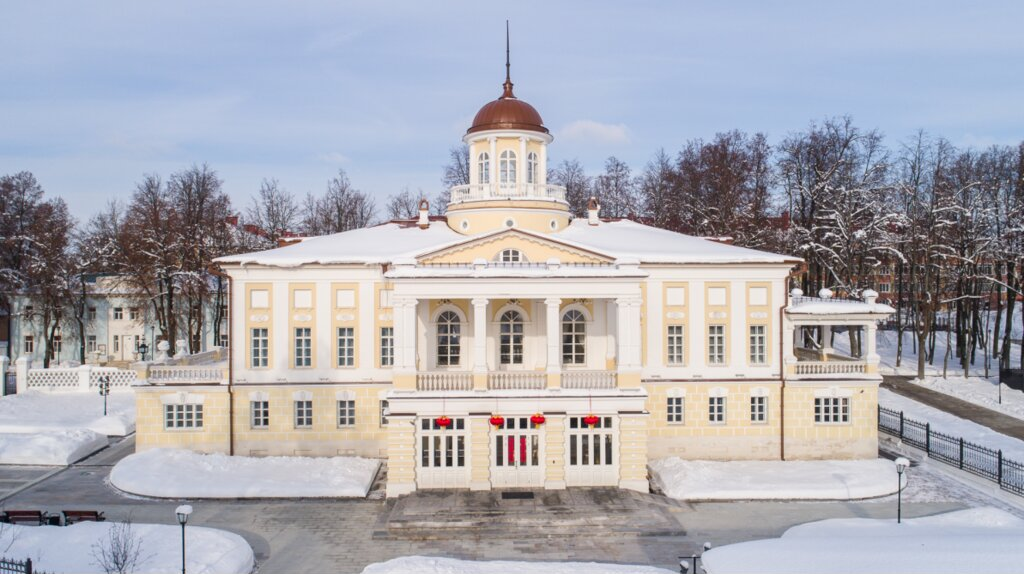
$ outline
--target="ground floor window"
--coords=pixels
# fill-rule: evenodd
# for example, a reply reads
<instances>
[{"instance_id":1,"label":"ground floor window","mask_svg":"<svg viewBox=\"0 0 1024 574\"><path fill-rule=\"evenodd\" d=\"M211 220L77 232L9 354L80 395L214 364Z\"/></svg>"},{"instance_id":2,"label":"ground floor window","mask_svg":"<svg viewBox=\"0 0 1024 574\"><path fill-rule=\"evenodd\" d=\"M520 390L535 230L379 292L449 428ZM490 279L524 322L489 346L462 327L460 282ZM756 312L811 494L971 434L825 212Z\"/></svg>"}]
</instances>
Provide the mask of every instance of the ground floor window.
<instances>
[{"instance_id":1,"label":"ground floor window","mask_svg":"<svg viewBox=\"0 0 1024 574\"><path fill-rule=\"evenodd\" d=\"M767 422L767 397L761 396L752 396L750 400L750 419L752 423L763 423Z\"/></svg>"},{"instance_id":2,"label":"ground floor window","mask_svg":"<svg viewBox=\"0 0 1024 574\"><path fill-rule=\"evenodd\" d=\"M379 400L379 418L381 427L386 427L388 423L388 400Z\"/></svg>"},{"instance_id":3,"label":"ground floor window","mask_svg":"<svg viewBox=\"0 0 1024 574\"><path fill-rule=\"evenodd\" d=\"M355 400L337 400L338 414L338 427L350 427L355 425Z\"/></svg>"},{"instance_id":4,"label":"ground floor window","mask_svg":"<svg viewBox=\"0 0 1024 574\"><path fill-rule=\"evenodd\" d=\"M584 417L569 417L569 464L573 466L599 466L612 465L614 456L613 439L613 420L609 415L602 417L597 417L597 421L592 428L583 421Z\"/></svg>"},{"instance_id":5,"label":"ground floor window","mask_svg":"<svg viewBox=\"0 0 1024 574\"><path fill-rule=\"evenodd\" d=\"M438 426L435 418L425 418L420 421L421 428L420 445L420 465L424 468L455 468L464 467L466 463L466 450L465 419L461 418L453 418L448 429Z\"/></svg>"},{"instance_id":6,"label":"ground floor window","mask_svg":"<svg viewBox=\"0 0 1024 574\"><path fill-rule=\"evenodd\" d=\"M709 422L713 424L725 424L726 397L722 396L709 397Z\"/></svg>"},{"instance_id":7,"label":"ground floor window","mask_svg":"<svg viewBox=\"0 0 1024 574\"><path fill-rule=\"evenodd\" d=\"M313 424L313 400L294 400L294 419L296 428L310 428Z\"/></svg>"},{"instance_id":8,"label":"ground floor window","mask_svg":"<svg viewBox=\"0 0 1024 574\"><path fill-rule=\"evenodd\" d=\"M203 405L199 404L169 404L164 406L165 422L165 429L198 429L203 427Z\"/></svg>"},{"instance_id":9,"label":"ground floor window","mask_svg":"<svg viewBox=\"0 0 1024 574\"><path fill-rule=\"evenodd\" d=\"M682 424L684 421L684 397L667 397L667 422L671 423Z\"/></svg>"},{"instance_id":10,"label":"ground floor window","mask_svg":"<svg viewBox=\"0 0 1024 574\"><path fill-rule=\"evenodd\" d=\"M848 423L850 419L849 397L819 397L814 399L814 417L815 423L826 424L835 424Z\"/></svg>"},{"instance_id":11,"label":"ground floor window","mask_svg":"<svg viewBox=\"0 0 1024 574\"><path fill-rule=\"evenodd\" d=\"M269 428L269 402L257 400L255 401L251 401L251 427L255 429Z\"/></svg>"},{"instance_id":12,"label":"ground floor window","mask_svg":"<svg viewBox=\"0 0 1024 574\"><path fill-rule=\"evenodd\" d=\"M97 340L95 335L88 335L87 338L86 348L87 352L92 353L96 351L97 345Z\"/></svg>"}]
</instances>

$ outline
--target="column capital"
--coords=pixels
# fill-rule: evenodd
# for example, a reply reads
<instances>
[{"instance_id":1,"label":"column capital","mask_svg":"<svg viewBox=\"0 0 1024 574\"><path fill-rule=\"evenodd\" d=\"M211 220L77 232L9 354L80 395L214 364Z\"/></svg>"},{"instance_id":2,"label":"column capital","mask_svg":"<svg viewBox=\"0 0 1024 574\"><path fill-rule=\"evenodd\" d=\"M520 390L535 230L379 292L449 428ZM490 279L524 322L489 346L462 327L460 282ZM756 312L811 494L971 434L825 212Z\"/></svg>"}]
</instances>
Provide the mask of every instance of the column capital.
<instances>
[{"instance_id":1,"label":"column capital","mask_svg":"<svg viewBox=\"0 0 1024 574\"><path fill-rule=\"evenodd\" d=\"M481 298L474 298L470 301L474 307L485 307L489 303L489 299L485 298Z\"/></svg>"},{"instance_id":2,"label":"column capital","mask_svg":"<svg viewBox=\"0 0 1024 574\"><path fill-rule=\"evenodd\" d=\"M622 296L615 299L616 304L621 307L627 307L638 306L642 305L642 298L638 296Z\"/></svg>"},{"instance_id":3,"label":"column capital","mask_svg":"<svg viewBox=\"0 0 1024 574\"><path fill-rule=\"evenodd\" d=\"M549 307L554 306L556 307L561 305L562 299L557 297L549 297L544 299L544 303Z\"/></svg>"},{"instance_id":4,"label":"column capital","mask_svg":"<svg viewBox=\"0 0 1024 574\"><path fill-rule=\"evenodd\" d=\"M394 297L392 301L392 306L396 308L403 307L408 307L417 305L418 301L415 297Z\"/></svg>"}]
</instances>

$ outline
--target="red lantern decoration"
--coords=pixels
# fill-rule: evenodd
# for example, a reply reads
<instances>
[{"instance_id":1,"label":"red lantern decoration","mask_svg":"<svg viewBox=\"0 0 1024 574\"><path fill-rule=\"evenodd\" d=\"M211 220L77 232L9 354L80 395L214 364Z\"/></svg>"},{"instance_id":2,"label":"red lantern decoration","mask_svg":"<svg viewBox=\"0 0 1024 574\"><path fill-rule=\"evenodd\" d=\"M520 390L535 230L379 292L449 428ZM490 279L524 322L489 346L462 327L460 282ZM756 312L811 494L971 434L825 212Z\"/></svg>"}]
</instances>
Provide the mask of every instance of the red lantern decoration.
<instances>
[{"instance_id":1,"label":"red lantern decoration","mask_svg":"<svg viewBox=\"0 0 1024 574\"><path fill-rule=\"evenodd\" d=\"M494 426L499 428L503 425L505 421L504 417L497 414L493 414L489 420L490 424Z\"/></svg>"},{"instance_id":2,"label":"red lantern decoration","mask_svg":"<svg viewBox=\"0 0 1024 574\"><path fill-rule=\"evenodd\" d=\"M546 419L544 415L540 413L535 413L530 419L531 423L534 424L535 428L538 427L546 422Z\"/></svg>"},{"instance_id":3,"label":"red lantern decoration","mask_svg":"<svg viewBox=\"0 0 1024 574\"><path fill-rule=\"evenodd\" d=\"M597 415L590 414L582 418L584 424L586 424L590 429L594 428L594 426L600 422L600 419Z\"/></svg>"},{"instance_id":4,"label":"red lantern decoration","mask_svg":"<svg viewBox=\"0 0 1024 574\"><path fill-rule=\"evenodd\" d=\"M446 429L452 425L452 419L444 415L443 415L435 419L435 424L442 429Z\"/></svg>"}]
</instances>

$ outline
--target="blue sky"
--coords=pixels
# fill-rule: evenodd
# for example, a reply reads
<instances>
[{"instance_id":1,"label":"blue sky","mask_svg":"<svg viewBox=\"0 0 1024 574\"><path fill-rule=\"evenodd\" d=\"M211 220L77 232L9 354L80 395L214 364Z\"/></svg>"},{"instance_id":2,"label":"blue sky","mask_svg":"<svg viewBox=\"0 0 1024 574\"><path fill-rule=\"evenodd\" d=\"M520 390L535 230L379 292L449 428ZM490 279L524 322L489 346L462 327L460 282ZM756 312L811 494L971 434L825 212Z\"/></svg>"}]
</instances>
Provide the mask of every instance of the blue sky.
<instances>
[{"instance_id":1,"label":"blue sky","mask_svg":"<svg viewBox=\"0 0 1024 574\"><path fill-rule=\"evenodd\" d=\"M1024 138L1024 35L1024 2L518 2L211 2L207 1L143 2L8 1L0 5L0 174L30 169L50 194L62 194L80 220L94 214L108 199L127 198L144 173L166 174L203 161L218 171L237 207L243 207L264 177L275 177L295 195L321 191L339 167L345 169L355 186L383 200L407 186L435 195L450 146L457 144L479 106L497 97L503 80L504 19L511 19L513 79L517 95L537 107L555 137L550 160L579 158L590 171L599 172L606 157L616 155L638 170L659 147L675 153L685 141L731 129L765 132L773 143L814 120L849 113L860 126L880 129L894 145L920 128L965 147L1015 143Z\"/></svg>"}]
</instances>

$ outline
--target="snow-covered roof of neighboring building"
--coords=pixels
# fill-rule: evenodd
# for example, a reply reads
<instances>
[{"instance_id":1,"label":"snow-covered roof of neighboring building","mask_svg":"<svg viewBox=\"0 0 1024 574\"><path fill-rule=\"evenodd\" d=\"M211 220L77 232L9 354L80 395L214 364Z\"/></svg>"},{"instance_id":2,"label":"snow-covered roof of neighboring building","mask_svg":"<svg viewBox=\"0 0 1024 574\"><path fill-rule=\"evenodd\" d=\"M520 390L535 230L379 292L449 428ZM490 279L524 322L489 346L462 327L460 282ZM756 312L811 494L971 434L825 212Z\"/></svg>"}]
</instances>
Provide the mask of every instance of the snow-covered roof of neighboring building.
<instances>
[{"instance_id":1,"label":"snow-covered roof of neighboring building","mask_svg":"<svg viewBox=\"0 0 1024 574\"><path fill-rule=\"evenodd\" d=\"M434 221L426 230L405 222L390 222L378 226L307 239L299 243L265 251L216 258L217 263L292 267L309 264L380 264L414 257L495 233L475 235L462 235L449 228L445 223ZM603 253L615 259L635 259L642 263L701 264L766 263L782 264L800 262L798 258L734 246L660 229L626 220L602 222L598 225L589 225L586 219L576 219L563 231L542 236L568 245Z\"/></svg>"},{"instance_id":2,"label":"snow-covered roof of neighboring building","mask_svg":"<svg viewBox=\"0 0 1024 574\"><path fill-rule=\"evenodd\" d=\"M790 305L786 310L787 314L839 315L848 314L882 314L886 315L894 313L895 309L887 304L879 303L869 303L861 301L848 300L817 299L798 302Z\"/></svg>"}]
</instances>

